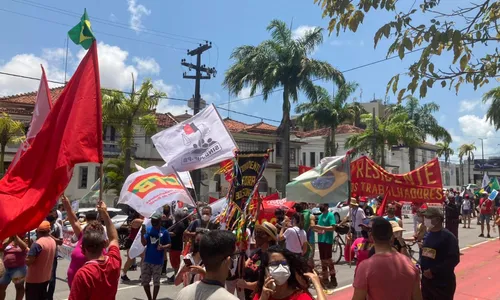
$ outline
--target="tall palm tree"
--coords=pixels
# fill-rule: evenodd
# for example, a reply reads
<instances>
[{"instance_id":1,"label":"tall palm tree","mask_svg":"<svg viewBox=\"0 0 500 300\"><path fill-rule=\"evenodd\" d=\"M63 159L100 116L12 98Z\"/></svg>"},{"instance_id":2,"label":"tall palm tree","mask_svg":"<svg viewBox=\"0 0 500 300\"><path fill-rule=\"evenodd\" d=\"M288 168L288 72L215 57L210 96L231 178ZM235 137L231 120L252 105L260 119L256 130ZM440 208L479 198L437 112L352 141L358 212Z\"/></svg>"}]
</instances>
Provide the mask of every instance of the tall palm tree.
<instances>
[{"instance_id":1,"label":"tall palm tree","mask_svg":"<svg viewBox=\"0 0 500 300\"><path fill-rule=\"evenodd\" d=\"M282 142L283 166L282 183L283 195L286 195L285 186L289 182L290 142L290 118L291 102L297 102L300 90L304 93L307 99L314 101L318 98L313 80L320 78L327 80L332 80L338 84L344 84L344 78L342 73L333 67L327 62L317 60L309 57L314 50L323 42L323 29L318 27L308 31L304 36L296 39L292 38L292 32L284 22L279 20L272 20L267 29L271 35L271 39L264 41L256 46L245 45L236 48L230 58L236 61L226 72L223 85L232 93L236 94L246 87L250 87L250 96L254 95L258 89L262 91L263 100L267 101L270 95L277 89L282 89L282 119L278 131Z\"/></svg>"},{"instance_id":2,"label":"tall palm tree","mask_svg":"<svg viewBox=\"0 0 500 300\"><path fill-rule=\"evenodd\" d=\"M355 83L346 83L340 87L339 91L332 97L328 94L327 90L321 87L316 87L317 98L316 101L307 102L299 104L295 109L296 113L301 113L298 119L300 123L309 125L314 123L321 127L330 129L325 141L325 152L326 156L335 156L337 153L338 147L336 143L335 133L338 126L344 122L355 118L355 114L353 106L350 104L346 103L347 98L354 92L358 85Z\"/></svg>"},{"instance_id":3,"label":"tall palm tree","mask_svg":"<svg viewBox=\"0 0 500 300\"><path fill-rule=\"evenodd\" d=\"M4 159L6 146L9 144L17 144L22 142L25 137L24 126L22 122L14 120L6 113L2 113L0 120L0 177L5 173Z\"/></svg>"},{"instance_id":4,"label":"tall palm tree","mask_svg":"<svg viewBox=\"0 0 500 300\"><path fill-rule=\"evenodd\" d=\"M435 112L439 111L439 105L433 102L427 103L423 105L420 105L419 100L411 95L407 99L403 108L407 113L410 120L413 120L415 126L420 127L420 143L414 146L409 146L409 158L410 170L414 170L416 167L416 161L415 157L416 149L419 145L425 142L427 135L431 136L437 140L442 140L449 143L451 142L451 136L445 128L439 125L437 120L432 114Z\"/></svg>"},{"instance_id":5,"label":"tall palm tree","mask_svg":"<svg viewBox=\"0 0 500 300\"><path fill-rule=\"evenodd\" d=\"M450 157L450 156L454 154L454 150L451 147L449 142L445 141L443 142L439 142L435 145L438 147L437 154L440 159L443 155L445 159L445 164L447 165L449 161Z\"/></svg>"},{"instance_id":6,"label":"tall palm tree","mask_svg":"<svg viewBox=\"0 0 500 300\"><path fill-rule=\"evenodd\" d=\"M500 128L500 87L496 87L484 94L483 98L483 102L485 103L491 100L491 104L487 111L486 116L487 120L491 122L489 123L494 125L497 132Z\"/></svg>"},{"instance_id":7,"label":"tall palm tree","mask_svg":"<svg viewBox=\"0 0 500 300\"><path fill-rule=\"evenodd\" d=\"M474 159L474 151L478 149L476 147L473 142L470 144L464 144L460 146L459 151L459 157L462 157L461 160L462 160L463 156L466 156L467 157L468 167L468 180L470 184L471 182L471 163Z\"/></svg>"},{"instance_id":8,"label":"tall palm tree","mask_svg":"<svg viewBox=\"0 0 500 300\"><path fill-rule=\"evenodd\" d=\"M154 134L157 130L157 123L156 116L152 113L156 107L160 98L166 96L165 93L155 90L150 79L143 81L140 89L136 92L133 81L131 94L127 96L123 93L119 91L109 91L103 92L102 103L103 101L103 126L113 126L117 131L120 138L120 146L124 160L124 174L125 179L131 172L131 166L133 141L136 128L143 130L147 136Z\"/></svg>"},{"instance_id":9,"label":"tall palm tree","mask_svg":"<svg viewBox=\"0 0 500 300\"><path fill-rule=\"evenodd\" d=\"M385 153L387 146L396 145L402 143L406 145L413 146L417 145L420 141L421 129L415 126L412 119L411 121L406 112L400 109L398 110L391 110L383 118L375 117L374 123L372 114L363 114L360 122L366 125L366 129L361 133L352 136L346 139L345 148L354 148L358 151L368 152L378 164L385 168ZM373 153L373 147L374 145L377 153Z\"/></svg>"}]
</instances>

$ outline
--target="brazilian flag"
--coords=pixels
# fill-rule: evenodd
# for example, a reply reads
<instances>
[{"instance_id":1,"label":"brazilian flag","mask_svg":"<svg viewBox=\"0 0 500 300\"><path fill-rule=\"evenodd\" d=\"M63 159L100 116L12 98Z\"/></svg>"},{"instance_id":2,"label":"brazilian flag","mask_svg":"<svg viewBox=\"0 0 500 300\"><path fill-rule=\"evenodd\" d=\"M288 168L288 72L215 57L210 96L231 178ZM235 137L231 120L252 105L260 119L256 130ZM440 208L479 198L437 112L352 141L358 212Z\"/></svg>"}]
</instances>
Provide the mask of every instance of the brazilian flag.
<instances>
[{"instance_id":1,"label":"brazilian flag","mask_svg":"<svg viewBox=\"0 0 500 300\"><path fill-rule=\"evenodd\" d=\"M81 18L80 23L73 27L68 33L69 38L76 44L82 46L85 50L89 49L95 39L95 38L91 29L91 24L88 17L87 13L85 8L84 14Z\"/></svg>"}]
</instances>

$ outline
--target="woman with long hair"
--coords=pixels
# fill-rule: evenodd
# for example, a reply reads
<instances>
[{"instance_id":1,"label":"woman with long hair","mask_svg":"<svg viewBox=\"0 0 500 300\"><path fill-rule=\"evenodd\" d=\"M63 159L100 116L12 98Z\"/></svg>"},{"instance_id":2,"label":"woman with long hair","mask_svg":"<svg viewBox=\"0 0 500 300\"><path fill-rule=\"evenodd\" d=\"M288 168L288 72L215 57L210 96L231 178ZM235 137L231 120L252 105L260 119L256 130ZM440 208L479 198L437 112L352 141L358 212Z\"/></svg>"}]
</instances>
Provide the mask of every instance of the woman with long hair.
<instances>
[{"instance_id":1,"label":"woman with long hair","mask_svg":"<svg viewBox=\"0 0 500 300\"><path fill-rule=\"evenodd\" d=\"M285 221L280 231L279 240L285 240L287 250L299 255L305 255L307 251L307 234L304 229L304 216L300 213L295 213L292 217L290 222Z\"/></svg>"},{"instance_id":2,"label":"woman with long hair","mask_svg":"<svg viewBox=\"0 0 500 300\"><path fill-rule=\"evenodd\" d=\"M263 256L260 268L258 284L252 300L314 300L308 289L310 282L316 290L317 300L326 300L326 295L324 294L320 279L315 272L311 270L306 260L286 249L276 246L271 246Z\"/></svg>"}]
</instances>

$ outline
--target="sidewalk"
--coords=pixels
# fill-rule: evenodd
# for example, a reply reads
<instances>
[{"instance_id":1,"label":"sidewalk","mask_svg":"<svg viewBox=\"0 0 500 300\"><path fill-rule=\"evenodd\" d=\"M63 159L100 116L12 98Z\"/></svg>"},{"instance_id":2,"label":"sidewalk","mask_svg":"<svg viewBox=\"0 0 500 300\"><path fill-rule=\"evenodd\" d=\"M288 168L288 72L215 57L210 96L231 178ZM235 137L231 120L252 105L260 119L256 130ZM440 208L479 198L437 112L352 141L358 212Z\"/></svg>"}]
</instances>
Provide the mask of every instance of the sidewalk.
<instances>
[{"instance_id":1,"label":"sidewalk","mask_svg":"<svg viewBox=\"0 0 500 300\"><path fill-rule=\"evenodd\" d=\"M457 279L457 288L454 299L457 300L496 300L500 299L500 287L497 285L500 281L500 253L497 252L500 250L500 243L496 239L493 241L487 241L462 250L461 263L456 267L455 272ZM327 299L344 300L351 299L353 294L353 288L349 287L333 293Z\"/></svg>"}]
</instances>

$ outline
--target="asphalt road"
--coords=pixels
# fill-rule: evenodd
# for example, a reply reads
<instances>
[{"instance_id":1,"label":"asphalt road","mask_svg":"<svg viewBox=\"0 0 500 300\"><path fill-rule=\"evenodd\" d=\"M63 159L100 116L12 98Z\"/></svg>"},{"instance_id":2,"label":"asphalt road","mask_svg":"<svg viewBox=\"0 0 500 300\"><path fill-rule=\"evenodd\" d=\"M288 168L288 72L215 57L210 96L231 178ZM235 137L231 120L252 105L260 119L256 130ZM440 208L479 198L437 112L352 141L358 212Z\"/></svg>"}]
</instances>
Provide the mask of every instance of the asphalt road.
<instances>
[{"instance_id":1,"label":"asphalt road","mask_svg":"<svg viewBox=\"0 0 500 300\"><path fill-rule=\"evenodd\" d=\"M147 299L138 279L141 271L129 271L128 276L132 281L126 284L120 283L116 299L130 300L131 299L138 300ZM66 273L69 262L66 260L59 260L57 272L57 281L54 299L59 300L67 299L69 295L69 289L66 280ZM462 249L486 240L485 238L478 238L480 231L478 225L473 224L471 229L464 229L460 227L459 232L459 238L460 248ZM336 266L337 270L337 278L339 286L337 290L349 287L352 282L354 274L354 266L350 266L342 260L339 265ZM174 298L182 286L175 286L167 284L162 284L160 291L158 300L176 299ZM404 228L406 229L405 236L412 236L413 224L411 219L404 219ZM7 291L7 300L15 300L15 289L11 283ZM498 238L498 232L492 232L492 236ZM173 271L170 269L168 275L171 276ZM316 259L319 259L317 251L316 252ZM125 253L122 250L123 258Z\"/></svg>"}]
</instances>

